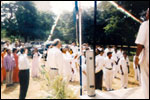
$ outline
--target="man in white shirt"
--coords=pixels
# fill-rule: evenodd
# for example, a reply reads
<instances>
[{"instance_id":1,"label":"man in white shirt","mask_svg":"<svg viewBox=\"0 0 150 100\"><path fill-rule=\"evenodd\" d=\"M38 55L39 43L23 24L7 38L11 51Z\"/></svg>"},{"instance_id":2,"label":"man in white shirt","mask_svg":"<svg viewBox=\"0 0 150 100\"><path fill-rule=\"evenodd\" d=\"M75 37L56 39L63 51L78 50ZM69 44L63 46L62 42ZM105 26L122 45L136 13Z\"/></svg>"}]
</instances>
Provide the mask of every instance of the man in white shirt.
<instances>
[{"instance_id":1,"label":"man in white shirt","mask_svg":"<svg viewBox=\"0 0 150 100\"><path fill-rule=\"evenodd\" d=\"M78 53L78 47L77 47L75 42L73 42L71 46L71 48L73 51L73 53Z\"/></svg>"},{"instance_id":2,"label":"man in white shirt","mask_svg":"<svg viewBox=\"0 0 150 100\"><path fill-rule=\"evenodd\" d=\"M140 27L137 38L135 42L137 44L137 48L135 60L135 65L137 66L139 63L141 67L141 69L142 83L143 91L145 95L145 98L148 99L149 99L149 8L147 11L146 18L147 16L147 21L143 22L141 26ZM139 59L139 55L142 53L143 56L140 58Z\"/></svg>"},{"instance_id":3,"label":"man in white shirt","mask_svg":"<svg viewBox=\"0 0 150 100\"><path fill-rule=\"evenodd\" d=\"M121 47L120 50L119 49L117 53L119 58L121 59L123 56L123 49Z\"/></svg>"},{"instance_id":4,"label":"man in white shirt","mask_svg":"<svg viewBox=\"0 0 150 100\"><path fill-rule=\"evenodd\" d=\"M47 60L47 64L50 69L50 75L51 79L54 79L55 76L59 75L63 77L64 74L63 71L64 73L63 69L64 63L63 65L64 61L64 58L62 52L61 53L60 49L62 45L60 40L59 39L55 39L53 45L54 47L48 51L48 55L47 58L48 56Z\"/></svg>"},{"instance_id":5,"label":"man in white shirt","mask_svg":"<svg viewBox=\"0 0 150 100\"><path fill-rule=\"evenodd\" d=\"M100 54L96 56L96 68L95 81L95 88L98 89L102 90L103 82L103 74L104 60L104 56L103 58L104 51L102 50L98 53Z\"/></svg>"},{"instance_id":6,"label":"man in white shirt","mask_svg":"<svg viewBox=\"0 0 150 100\"><path fill-rule=\"evenodd\" d=\"M120 59L117 52L117 48L115 48L113 53L112 54L112 59L116 60L115 61L115 64L113 68L114 72L114 79L116 77L118 70L119 72L119 68L118 64Z\"/></svg>"},{"instance_id":7,"label":"man in white shirt","mask_svg":"<svg viewBox=\"0 0 150 100\"><path fill-rule=\"evenodd\" d=\"M105 58L104 63L105 69L104 73L105 77L105 82L107 90L107 91L111 91L112 89L113 75L113 68L115 64L115 62L112 58L112 52L108 52L107 54L107 58Z\"/></svg>"},{"instance_id":8,"label":"man in white shirt","mask_svg":"<svg viewBox=\"0 0 150 100\"><path fill-rule=\"evenodd\" d=\"M20 88L20 94L19 99L25 99L26 97L27 92L29 84L30 75L28 74L30 73L29 68L30 68L29 61L27 56L28 50L23 48L20 50L21 53L19 57L18 64L19 62L19 74Z\"/></svg>"},{"instance_id":9,"label":"man in white shirt","mask_svg":"<svg viewBox=\"0 0 150 100\"><path fill-rule=\"evenodd\" d=\"M123 56L120 60L119 64L121 71L121 87L126 89L128 85L128 77L129 69L128 71L129 67L129 61L127 57L127 53L125 52L124 51Z\"/></svg>"}]
</instances>

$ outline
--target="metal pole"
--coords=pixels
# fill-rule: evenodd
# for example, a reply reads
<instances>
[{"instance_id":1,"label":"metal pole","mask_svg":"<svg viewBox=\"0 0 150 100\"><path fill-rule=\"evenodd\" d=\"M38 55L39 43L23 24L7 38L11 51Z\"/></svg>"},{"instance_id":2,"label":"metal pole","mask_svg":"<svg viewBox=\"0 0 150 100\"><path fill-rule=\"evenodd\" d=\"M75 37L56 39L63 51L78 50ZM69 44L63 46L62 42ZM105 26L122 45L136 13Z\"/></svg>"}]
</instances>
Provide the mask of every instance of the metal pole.
<instances>
[{"instance_id":1,"label":"metal pole","mask_svg":"<svg viewBox=\"0 0 150 100\"><path fill-rule=\"evenodd\" d=\"M97 11L97 1L94 1L94 28L93 41L93 49L94 53L93 51L94 55L94 70L96 68L95 65L95 58L96 54L95 53L96 43L96 39L95 35L96 37L97 27L97 23L96 19Z\"/></svg>"},{"instance_id":2,"label":"metal pole","mask_svg":"<svg viewBox=\"0 0 150 100\"><path fill-rule=\"evenodd\" d=\"M81 24L82 20L81 12L82 14L81 9L81 4L79 0L79 34L80 48L80 54L82 54L82 22ZM80 55L80 96L82 96L82 55Z\"/></svg>"}]
</instances>

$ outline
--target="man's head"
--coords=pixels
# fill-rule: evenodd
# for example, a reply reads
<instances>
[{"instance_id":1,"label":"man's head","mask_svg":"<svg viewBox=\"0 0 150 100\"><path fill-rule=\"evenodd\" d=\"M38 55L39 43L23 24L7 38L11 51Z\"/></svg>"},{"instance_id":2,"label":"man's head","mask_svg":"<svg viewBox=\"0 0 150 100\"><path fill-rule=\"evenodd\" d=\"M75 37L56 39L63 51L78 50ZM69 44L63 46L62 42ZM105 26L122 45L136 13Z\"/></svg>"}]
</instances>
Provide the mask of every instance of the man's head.
<instances>
[{"instance_id":1,"label":"man's head","mask_svg":"<svg viewBox=\"0 0 150 100\"><path fill-rule=\"evenodd\" d=\"M71 44L74 46L76 46L76 43L74 42Z\"/></svg>"},{"instance_id":2,"label":"man's head","mask_svg":"<svg viewBox=\"0 0 150 100\"><path fill-rule=\"evenodd\" d=\"M110 57L110 60L112 56L112 52L108 52L107 55L109 59Z\"/></svg>"},{"instance_id":3,"label":"man's head","mask_svg":"<svg viewBox=\"0 0 150 100\"><path fill-rule=\"evenodd\" d=\"M13 50L13 53L17 53L17 49L15 47Z\"/></svg>"},{"instance_id":4,"label":"man's head","mask_svg":"<svg viewBox=\"0 0 150 100\"><path fill-rule=\"evenodd\" d=\"M149 8L148 8L146 16L147 20L149 20Z\"/></svg>"},{"instance_id":5,"label":"man's head","mask_svg":"<svg viewBox=\"0 0 150 100\"><path fill-rule=\"evenodd\" d=\"M28 49L24 48L23 48L20 50L21 54L28 54Z\"/></svg>"},{"instance_id":6,"label":"man's head","mask_svg":"<svg viewBox=\"0 0 150 100\"><path fill-rule=\"evenodd\" d=\"M100 53L101 56L103 56L104 52L104 50L101 50Z\"/></svg>"},{"instance_id":7,"label":"man's head","mask_svg":"<svg viewBox=\"0 0 150 100\"><path fill-rule=\"evenodd\" d=\"M61 48L62 44L60 40L59 39L55 39L53 43L53 47L54 46L58 48Z\"/></svg>"},{"instance_id":8,"label":"man's head","mask_svg":"<svg viewBox=\"0 0 150 100\"><path fill-rule=\"evenodd\" d=\"M11 50L9 49L7 49L7 54L10 55L11 55Z\"/></svg>"},{"instance_id":9,"label":"man's head","mask_svg":"<svg viewBox=\"0 0 150 100\"><path fill-rule=\"evenodd\" d=\"M127 56L127 52L124 51L123 54L124 58L128 57Z\"/></svg>"}]
</instances>

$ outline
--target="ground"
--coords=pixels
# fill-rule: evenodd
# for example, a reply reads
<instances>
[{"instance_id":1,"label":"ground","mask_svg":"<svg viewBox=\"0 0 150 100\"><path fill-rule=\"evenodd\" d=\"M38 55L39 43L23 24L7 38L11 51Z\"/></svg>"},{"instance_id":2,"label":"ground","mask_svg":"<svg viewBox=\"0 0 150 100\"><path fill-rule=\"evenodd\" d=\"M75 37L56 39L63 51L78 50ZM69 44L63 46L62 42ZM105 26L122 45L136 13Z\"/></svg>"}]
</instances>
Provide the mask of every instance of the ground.
<instances>
[{"instance_id":1,"label":"ground","mask_svg":"<svg viewBox=\"0 0 150 100\"><path fill-rule=\"evenodd\" d=\"M27 96L27 99L45 99L50 97L51 95L51 91L47 88L46 84L46 80L43 79L43 76L39 77L41 78L32 79L31 77L30 81L29 88ZM5 84L2 84L1 87L1 99L18 99L19 95L19 84L14 84L14 86L9 88L6 88ZM139 87L139 86L138 82L134 79L134 72L132 63L130 63L130 68L129 81L128 88ZM69 83L69 87L73 90L74 90L76 97L77 99L78 97L79 99L80 89L79 83L75 82L77 83ZM121 85L120 76L118 73L117 78L114 79L113 84L113 88L114 90L118 90L121 89ZM103 91L105 91L106 90L105 85L104 83Z\"/></svg>"}]
</instances>

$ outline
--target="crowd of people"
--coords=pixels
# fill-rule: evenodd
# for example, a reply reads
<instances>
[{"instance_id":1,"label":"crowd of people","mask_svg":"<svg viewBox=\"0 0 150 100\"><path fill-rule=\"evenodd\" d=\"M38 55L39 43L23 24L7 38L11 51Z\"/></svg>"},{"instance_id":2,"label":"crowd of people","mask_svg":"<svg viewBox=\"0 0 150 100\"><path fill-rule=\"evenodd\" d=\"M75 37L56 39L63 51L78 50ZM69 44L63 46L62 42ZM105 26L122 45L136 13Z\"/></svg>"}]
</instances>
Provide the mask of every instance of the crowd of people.
<instances>
[{"instance_id":1,"label":"crowd of people","mask_svg":"<svg viewBox=\"0 0 150 100\"><path fill-rule=\"evenodd\" d=\"M39 77L39 73L40 63L41 54L39 53L37 48L34 49L33 55L32 66L31 65L29 59L27 55L28 54L28 50L23 44L19 46L18 47L17 42L12 49L12 47L10 47L8 41L1 52L1 85L5 79L6 81L6 87L9 87L13 85L13 83L20 83L20 99L25 99L29 84L30 76L30 69L32 69L31 76L34 77ZM78 46L76 46L75 42L70 45L62 46L61 42L59 39L55 39L52 45L50 45L47 51L47 60L46 65L49 69L49 73L52 80L53 79L58 75L59 75L65 80L69 82L79 81L80 79L80 73L79 75L80 67L81 64L82 69L83 78L82 79L84 89L86 90L87 86L87 73L88 75L86 68L86 52L87 50L91 50L91 47L86 43L82 44L82 48L81 52ZM96 54L95 59L96 57L95 63L96 67L95 72L95 88L98 89L102 90L103 84L103 80L105 83L107 91L112 91L113 89L112 87L113 79L117 77L117 73L120 73L121 77L121 87L126 89L128 86L128 75L130 71L130 63L127 52L121 49L119 50L115 46L113 47L109 46L105 48L102 46L97 45L96 48ZM148 11L148 21L142 24L139 33L136 43L138 46L137 53L133 60L134 61L133 65L135 70L135 77L139 82L140 83L142 82L144 91L146 99L147 98L149 98L149 88L146 86L149 86L149 31L149 9ZM139 62L140 57L139 57L142 51L143 49L144 51L143 55L141 55L143 58L141 62ZM141 81L140 75L142 75L142 81ZM145 33L144 38L140 38L144 35ZM80 57L82 61L80 64ZM142 74L141 73L142 70Z\"/></svg>"},{"instance_id":2,"label":"crowd of people","mask_svg":"<svg viewBox=\"0 0 150 100\"><path fill-rule=\"evenodd\" d=\"M32 56L32 60L31 64L27 55L29 50L21 45L20 47L15 44L14 48L10 47L10 46L8 42L7 41L1 53L1 85L5 79L6 81L6 87L14 86L13 85L13 83L20 83L20 98L25 98L28 88L30 77L30 68L31 70L31 78L35 78L39 77L40 73L40 68L41 54L39 53L37 48L35 48ZM62 76L66 81L71 82L79 82L80 78L80 55L82 59L82 65L81 63L82 71L82 77L83 87L85 91L87 88L87 73L88 75L86 68L86 51L88 50L92 50L88 43L84 43L82 46L82 53L81 53L79 48L74 41L71 45L64 45L62 46L61 42L59 39L55 39L52 45L50 45L47 51L47 57L46 66L50 69L49 72L51 79L53 79L58 75ZM122 48L119 49L115 46L108 46L105 48L102 46L97 45L95 54L96 54L95 58L96 58L95 62L96 66L95 73L95 85L96 89L98 89L102 90L103 85L103 81L104 81L108 92L109 91L114 90L112 89L112 85L113 79L117 77L117 73L121 73L121 87L123 88L127 88L128 84L129 64L130 66L129 59L126 52L122 50ZM140 71L136 71L137 69L135 66L136 75L137 81L140 76ZM140 69L139 65L138 69Z\"/></svg>"}]
</instances>

